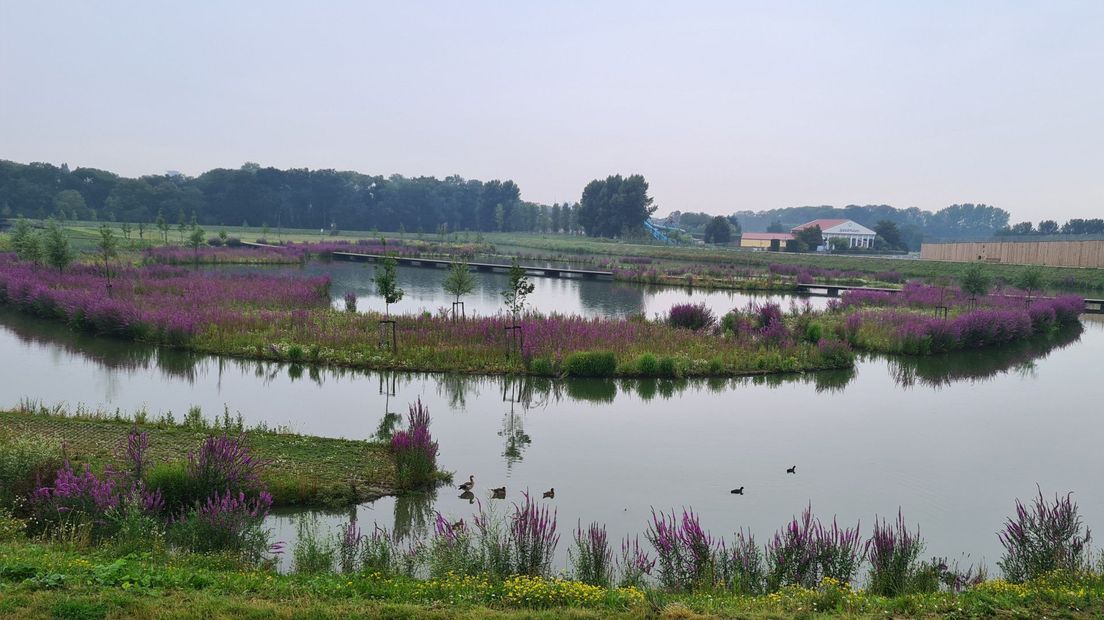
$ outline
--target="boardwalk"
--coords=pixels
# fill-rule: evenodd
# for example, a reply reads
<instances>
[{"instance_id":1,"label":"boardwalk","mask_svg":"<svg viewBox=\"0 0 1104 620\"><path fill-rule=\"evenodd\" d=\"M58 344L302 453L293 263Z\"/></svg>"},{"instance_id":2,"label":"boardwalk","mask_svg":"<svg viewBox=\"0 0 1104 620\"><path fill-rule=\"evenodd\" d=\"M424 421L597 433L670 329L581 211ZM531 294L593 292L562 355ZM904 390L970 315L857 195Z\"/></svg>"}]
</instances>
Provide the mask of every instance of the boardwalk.
<instances>
[{"instance_id":1,"label":"boardwalk","mask_svg":"<svg viewBox=\"0 0 1104 620\"><path fill-rule=\"evenodd\" d=\"M392 258L400 265L436 268L448 268L460 261L419 257L390 257L381 255L346 252L331 252L332 259L355 262L375 262L388 258ZM596 279L601 278L612 279L613 275L611 271L590 270L565 267L554 267L522 266L527 275L561 278L566 277L575 277ZM506 272L510 269L510 265L493 263L469 262L468 267L476 271L487 272Z\"/></svg>"}]
</instances>

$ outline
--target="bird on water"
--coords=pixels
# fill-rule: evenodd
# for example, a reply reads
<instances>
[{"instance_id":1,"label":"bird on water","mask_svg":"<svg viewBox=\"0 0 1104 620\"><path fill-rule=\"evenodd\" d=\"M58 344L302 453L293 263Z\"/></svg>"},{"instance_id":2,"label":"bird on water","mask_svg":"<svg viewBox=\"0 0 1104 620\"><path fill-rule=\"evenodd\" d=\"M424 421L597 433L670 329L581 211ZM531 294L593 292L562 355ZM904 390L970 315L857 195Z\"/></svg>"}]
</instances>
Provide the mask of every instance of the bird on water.
<instances>
[{"instance_id":1,"label":"bird on water","mask_svg":"<svg viewBox=\"0 0 1104 620\"><path fill-rule=\"evenodd\" d=\"M729 492L732 494L743 495L744 493L744 486L741 486L741 487L733 489Z\"/></svg>"},{"instance_id":2,"label":"bird on water","mask_svg":"<svg viewBox=\"0 0 1104 620\"><path fill-rule=\"evenodd\" d=\"M554 499L555 495L555 491L554 488L550 488L550 490L543 493L543 498Z\"/></svg>"},{"instance_id":3,"label":"bird on water","mask_svg":"<svg viewBox=\"0 0 1104 620\"><path fill-rule=\"evenodd\" d=\"M470 491L474 488L474 475L469 475L469 481L462 484L458 487L458 489L465 492Z\"/></svg>"}]
</instances>

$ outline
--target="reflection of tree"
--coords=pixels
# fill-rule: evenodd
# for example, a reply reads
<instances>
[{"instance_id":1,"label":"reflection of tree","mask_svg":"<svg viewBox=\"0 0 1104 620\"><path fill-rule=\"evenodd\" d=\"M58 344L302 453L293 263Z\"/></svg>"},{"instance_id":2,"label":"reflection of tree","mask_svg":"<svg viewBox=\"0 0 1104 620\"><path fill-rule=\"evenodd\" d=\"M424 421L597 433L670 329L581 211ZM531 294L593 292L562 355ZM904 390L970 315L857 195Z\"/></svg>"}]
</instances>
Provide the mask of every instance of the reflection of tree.
<instances>
[{"instance_id":1,"label":"reflection of tree","mask_svg":"<svg viewBox=\"0 0 1104 620\"><path fill-rule=\"evenodd\" d=\"M379 375L379 393L384 396L384 412L379 425L375 434L376 438L382 441L389 441L393 434L396 426L401 419L401 414L390 411L390 398L397 394L397 377L395 373L389 372L381 372Z\"/></svg>"},{"instance_id":2,"label":"reflection of tree","mask_svg":"<svg viewBox=\"0 0 1104 620\"><path fill-rule=\"evenodd\" d=\"M511 378L503 378L503 401L509 403L509 410L504 419L502 430L497 434L505 440L503 456L509 469L523 458L523 450L531 444L531 438L524 432L523 418L517 414L516 408L519 403L526 412L534 403L534 395L541 397L537 404L543 404L548 392L542 393L535 388L535 383L529 376L517 379Z\"/></svg>"},{"instance_id":3,"label":"reflection of tree","mask_svg":"<svg viewBox=\"0 0 1104 620\"><path fill-rule=\"evenodd\" d=\"M986 381L1006 372L1015 372L1022 376L1033 376L1037 360L1046 358L1051 352L1065 347L1079 340L1083 328L1078 325L1062 331L1054 337L1028 340L1017 344L929 356L899 356L890 359L890 370L897 384L903 387L912 387L918 384L935 387L940 387L961 381L974 382Z\"/></svg>"},{"instance_id":4,"label":"reflection of tree","mask_svg":"<svg viewBox=\"0 0 1104 620\"><path fill-rule=\"evenodd\" d=\"M395 497L394 512L394 527L393 532L396 539L417 538L425 538L428 533L429 524L432 522L434 513L433 507L437 497L437 490L433 489L428 491L410 492Z\"/></svg>"},{"instance_id":5,"label":"reflection of tree","mask_svg":"<svg viewBox=\"0 0 1104 620\"><path fill-rule=\"evenodd\" d=\"M466 408L466 399L468 390L476 380L469 376L463 375L456 373L448 373L440 377L438 384L438 392L444 392L448 400L450 408L462 410Z\"/></svg>"},{"instance_id":6,"label":"reflection of tree","mask_svg":"<svg viewBox=\"0 0 1104 620\"><path fill-rule=\"evenodd\" d=\"M639 285L579 280L577 286L580 304L585 313L591 313L604 316L625 316L642 311L644 306L644 288Z\"/></svg>"},{"instance_id":7,"label":"reflection of tree","mask_svg":"<svg viewBox=\"0 0 1104 620\"><path fill-rule=\"evenodd\" d=\"M617 393L617 386L614 380L606 379L572 379L565 381L566 392L569 397L576 400L582 400L597 403L613 403Z\"/></svg>"}]
</instances>

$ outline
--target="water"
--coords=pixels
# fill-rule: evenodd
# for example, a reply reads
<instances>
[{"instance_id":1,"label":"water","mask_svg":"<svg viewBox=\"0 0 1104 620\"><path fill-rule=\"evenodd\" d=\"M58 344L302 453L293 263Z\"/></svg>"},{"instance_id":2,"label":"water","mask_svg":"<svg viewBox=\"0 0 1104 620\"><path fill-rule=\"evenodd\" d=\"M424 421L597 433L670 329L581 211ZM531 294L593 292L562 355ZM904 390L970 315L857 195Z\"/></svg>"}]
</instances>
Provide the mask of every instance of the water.
<instances>
[{"instance_id":1,"label":"water","mask_svg":"<svg viewBox=\"0 0 1104 620\"><path fill-rule=\"evenodd\" d=\"M0 407L13 407L23 398L112 410L182 413L194 405L213 417L228 408L252 424L261 422L328 437L370 438L386 412L402 412L418 397L429 406L444 468L455 472L459 481L474 473L479 497L487 502L488 488L505 485L515 502L525 488L537 493L554 486L561 533L560 564L577 520L606 522L612 538L644 531L651 509L694 507L712 533L729 536L738 527L749 527L762 541L810 501L818 515L852 524L860 519L867 535L874 515L894 516L899 506L909 521L920 524L931 554L984 558L992 569L1001 551L995 534L1016 499L1033 495L1037 482L1046 493L1073 491L1091 528L1104 529L1104 499L1098 479L1104 468L1104 420L1095 407L1104 393L1096 370L1104 348L1104 324L1086 317L1085 329L1057 347L1025 346L1006 351L910 360L862 359L854 371L735 380L695 381L551 381L420 374L379 374L226 360L72 334L64 327L0 312ZM475 507L444 487L433 497L385 499L355 509L362 524L416 531L432 523L432 511L469 519ZM271 520L280 541L294 538L291 518L277 515ZM335 527L350 514L346 511L325 515L327 527ZM728 494L736 486L746 486L744 497ZM504 513L509 502L492 502ZM796 464L796 476L784 471Z\"/></svg>"},{"instance_id":2,"label":"water","mask_svg":"<svg viewBox=\"0 0 1104 620\"><path fill-rule=\"evenodd\" d=\"M671 306L680 303L705 303L718 317L735 308L745 308L750 302L761 303L772 300L787 309L791 302L802 303L807 299L814 308L824 308L827 298L766 295L736 291L696 290L682 287L656 286L576 278L529 277L535 288L526 307L545 313L577 314L590 317L621 317L643 312L646 316L665 315ZM399 266L397 272L399 285L405 292L403 299L389 308L397 313L437 312L450 309L454 298L443 291L442 283L447 274L447 269ZM328 274L332 277L331 293L335 307L343 308L345 292L355 292L359 311L384 310L383 299L376 295L373 281L374 265L367 263L328 263L312 262L302 269L312 275ZM476 290L463 298L467 314L491 315L504 310L502 292L510 284L507 273L476 273Z\"/></svg>"}]
</instances>

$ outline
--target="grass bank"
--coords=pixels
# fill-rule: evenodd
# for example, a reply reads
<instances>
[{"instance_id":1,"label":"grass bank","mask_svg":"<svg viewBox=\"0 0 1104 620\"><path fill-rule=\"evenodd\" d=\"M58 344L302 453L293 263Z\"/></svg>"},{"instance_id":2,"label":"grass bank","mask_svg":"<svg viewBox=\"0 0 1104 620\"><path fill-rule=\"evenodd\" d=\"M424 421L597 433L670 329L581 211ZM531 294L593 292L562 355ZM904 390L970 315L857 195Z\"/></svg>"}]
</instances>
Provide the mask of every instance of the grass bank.
<instances>
[{"instance_id":1,"label":"grass bank","mask_svg":"<svg viewBox=\"0 0 1104 620\"><path fill-rule=\"evenodd\" d=\"M1048 577L1023 584L989 581L959 594L941 593L886 598L827 583L815 589L789 588L770 595L742 596L722 591L692 594L672 594L631 589L608 590L576 582L539 578L518 578L498 583L471 577L419 580L379 575L284 575L243 566L221 556L171 555L158 551L123 555L111 548L80 552L62 545L32 542L12 534L0 542L0 616L14 620L52 618L89 620L133 618L505 618L752 618L992 618L1099 618L1104 612L1104 577L1089 575Z\"/></svg>"},{"instance_id":2,"label":"grass bank","mask_svg":"<svg viewBox=\"0 0 1104 620\"><path fill-rule=\"evenodd\" d=\"M226 419L214 425L206 424L197 411L179 421L168 418L157 420L135 419L83 412L70 413L29 407L21 411L0 411L0 443L24 440L44 445L45 452L56 455L56 462L66 458L74 463L87 463L97 470L119 465L120 445L134 427L149 434L150 457L153 462L165 464L182 463L208 436L223 432L242 433L257 459L271 463L262 477L273 497L274 505L301 505L320 506L347 505L401 492L395 461L388 445L382 442L345 440L294 434L262 429L247 430L237 421Z\"/></svg>"},{"instance_id":3,"label":"grass bank","mask_svg":"<svg viewBox=\"0 0 1104 620\"><path fill-rule=\"evenodd\" d=\"M796 341L731 340L706 329L713 321L688 330L663 321L586 318L575 316L526 316L517 323L503 315L458 321L426 314L394 316L395 338L381 337L380 314L337 311L331 308L327 278L299 278L268 275L211 273L164 265L119 268L109 283L96 266L75 265L62 272L16 260L12 255L0 255L0 301L30 314L59 321L89 332L175 346L205 353L300 363L332 364L366 369L601 377L624 376L727 376L851 367L853 360L849 351Z\"/></svg>"}]
</instances>

